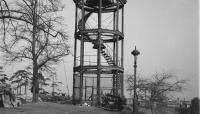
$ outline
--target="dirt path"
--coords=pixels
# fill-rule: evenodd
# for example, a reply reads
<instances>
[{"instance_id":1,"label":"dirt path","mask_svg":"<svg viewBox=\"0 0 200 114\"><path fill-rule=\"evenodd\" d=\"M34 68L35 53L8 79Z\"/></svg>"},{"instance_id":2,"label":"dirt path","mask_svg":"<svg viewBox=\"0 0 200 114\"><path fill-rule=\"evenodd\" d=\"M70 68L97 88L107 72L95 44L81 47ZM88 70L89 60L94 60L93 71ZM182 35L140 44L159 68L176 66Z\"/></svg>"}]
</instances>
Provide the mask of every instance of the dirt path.
<instances>
[{"instance_id":1,"label":"dirt path","mask_svg":"<svg viewBox=\"0 0 200 114\"><path fill-rule=\"evenodd\" d=\"M17 108L0 108L0 114L122 114L119 112L114 112L106 111L102 109L94 107L78 106L77 106L66 104L63 105L55 103L39 102L41 103L36 103L26 104L21 106Z\"/></svg>"}]
</instances>

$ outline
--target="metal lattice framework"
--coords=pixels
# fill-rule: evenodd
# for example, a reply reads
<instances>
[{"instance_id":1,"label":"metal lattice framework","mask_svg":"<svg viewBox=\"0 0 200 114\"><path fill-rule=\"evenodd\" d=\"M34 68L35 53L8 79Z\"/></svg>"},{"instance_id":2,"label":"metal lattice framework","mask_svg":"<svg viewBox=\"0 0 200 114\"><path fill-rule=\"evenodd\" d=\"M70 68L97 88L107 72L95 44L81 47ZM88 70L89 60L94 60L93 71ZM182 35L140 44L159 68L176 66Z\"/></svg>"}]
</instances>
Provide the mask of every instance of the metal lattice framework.
<instances>
[{"instance_id":1,"label":"metal lattice framework","mask_svg":"<svg viewBox=\"0 0 200 114\"><path fill-rule=\"evenodd\" d=\"M102 104L101 103L101 95L108 93L115 95L123 96L123 77L124 68L123 64L124 48L124 5L126 2L126 0L73 0L76 5L75 20L75 33L74 56L74 63L73 86L73 99L74 103L79 103L82 101L89 101L98 105Z\"/></svg>"}]
</instances>

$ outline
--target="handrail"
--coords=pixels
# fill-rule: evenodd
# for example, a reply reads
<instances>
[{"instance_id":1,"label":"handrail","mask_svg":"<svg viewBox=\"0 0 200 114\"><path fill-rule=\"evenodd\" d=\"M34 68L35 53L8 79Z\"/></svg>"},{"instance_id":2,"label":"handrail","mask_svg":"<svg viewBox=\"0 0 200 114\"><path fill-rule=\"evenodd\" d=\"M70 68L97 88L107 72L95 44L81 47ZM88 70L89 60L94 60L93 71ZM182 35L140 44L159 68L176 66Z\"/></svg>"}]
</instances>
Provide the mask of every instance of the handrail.
<instances>
[{"instance_id":1,"label":"handrail","mask_svg":"<svg viewBox=\"0 0 200 114\"><path fill-rule=\"evenodd\" d=\"M97 58L96 60L97 55L84 55L84 62L83 60L84 64L85 65L97 65ZM80 61L80 56L78 56L76 57L77 63L76 61L76 66L77 66L81 64L77 61ZM107 62L101 62L103 66L104 65L108 63ZM94 57L95 57L95 58L94 59Z\"/></svg>"},{"instance_id":2,"label":"handrail","mask_svg":"<svg viewBox=\"0 0 200 114\"><path fill-rule=\"evenodd\" d=\"M96 55L83 55L86 56L98 56ZM80 56L78 56L75 58L80 58Z\"/></svg>"}]
</instances>

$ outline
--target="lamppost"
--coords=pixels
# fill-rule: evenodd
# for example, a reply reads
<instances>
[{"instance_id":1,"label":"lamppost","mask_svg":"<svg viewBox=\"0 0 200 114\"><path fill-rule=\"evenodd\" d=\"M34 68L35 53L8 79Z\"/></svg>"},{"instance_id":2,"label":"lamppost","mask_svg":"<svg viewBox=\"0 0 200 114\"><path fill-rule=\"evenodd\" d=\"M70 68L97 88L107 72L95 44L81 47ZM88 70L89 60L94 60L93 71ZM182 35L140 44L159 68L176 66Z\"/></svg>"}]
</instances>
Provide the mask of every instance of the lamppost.
<instances>
[{"instance_id":1,"label":"lamppost","mask_svg":"<svg viewBox=\"0 0 200 114\"><path fill-rule=\"evenodd\" d=\"M135 48L131 53L134 57L134 91L133 104L133 114L136 114L137 113L136 109L137 111L137 97L136 88L137 90L136 83L136 75L137 61L137 56L141 53L136 49L136 45Z\"/></svg>"}]
</instances>

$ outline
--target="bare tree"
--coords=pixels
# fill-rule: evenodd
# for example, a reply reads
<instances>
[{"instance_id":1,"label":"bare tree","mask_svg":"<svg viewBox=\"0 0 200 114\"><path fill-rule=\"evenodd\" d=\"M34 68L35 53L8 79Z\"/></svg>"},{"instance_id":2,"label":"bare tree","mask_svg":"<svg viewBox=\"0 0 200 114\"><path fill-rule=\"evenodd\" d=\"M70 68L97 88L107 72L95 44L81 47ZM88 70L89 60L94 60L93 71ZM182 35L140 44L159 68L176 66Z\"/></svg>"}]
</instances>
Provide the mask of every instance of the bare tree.
<instances>
[{"instance_id":1,"label":"bare tree","mask_svg":"<svg viewBox=\"0 0 200 114\"><path fill-rule=\"evenodd\" d=\"M165 99L163 98L167 98L167 94L170 92L180 92L183 88L183 84L187 83L186 82L186 80L176 80L174 75L170 73L156 73L155 75L154 73L152 80L151 79L150 84L148 84L150 88L149 91L151 93L150 96L150 101L154 102L152 101L160 102L162 103Z\"/></svg>"},{"instance_id":2,"label":"bare tree","mask_svg":"<svg viewBox=\"0 0 200 114\"><path fill-rule=\"evenodd\" d=\"M136 86L137 90L137 97L140 99L144 100L149 101L152 110L153 110L153 106L152 108L153 103L157 102L158 104L162 104L166 102L169 98L169 94L172 92L180 92L183 88L183 86L186 82L186 80L177 80L175 75L174 75L171 73L154 73L156 74L152 75L150 79L141 78L138 78ZM132 91L134 88L134 83L133 85L134 80L133 76L129 75L128 74L127 81L126 79L128 86L127 90L130 91ZM151 112L153 113L153 111Z\"/></svg>"},{"instance_id":3,"label":"bare tree","mask_svg":"<svg viewBox=\"0 0 200 114\"><path fill-rule=\"evenodd\" d=\"M8 3L7 7L2 7L0 18L2 20L3 28L2 39L3 45L2 43L1 49L6 53L5 56L7 62L17 62L21 61L28 60L32 61L33 77L33 102L37 101L36 89L38 89L38 70L44 71L48 71L52 70L53 66L52 65L57 63L61 60L63 56L69 55L69 46L67 43L68 37L64 31L62 21L62 17L59 17L57 12L61 11L62 7L60 4L60 0L17 0L14 7L10 8Z\"/></svg>"}]
</instances>

